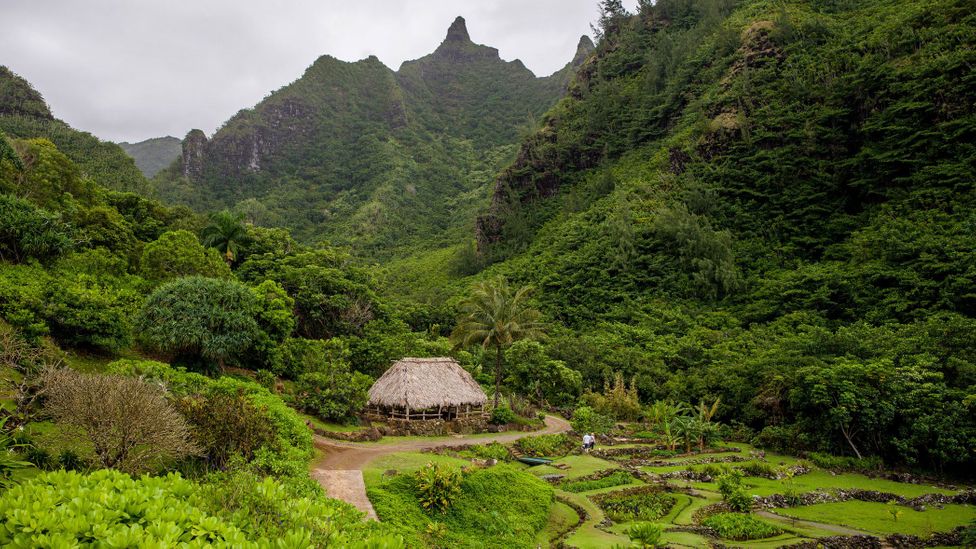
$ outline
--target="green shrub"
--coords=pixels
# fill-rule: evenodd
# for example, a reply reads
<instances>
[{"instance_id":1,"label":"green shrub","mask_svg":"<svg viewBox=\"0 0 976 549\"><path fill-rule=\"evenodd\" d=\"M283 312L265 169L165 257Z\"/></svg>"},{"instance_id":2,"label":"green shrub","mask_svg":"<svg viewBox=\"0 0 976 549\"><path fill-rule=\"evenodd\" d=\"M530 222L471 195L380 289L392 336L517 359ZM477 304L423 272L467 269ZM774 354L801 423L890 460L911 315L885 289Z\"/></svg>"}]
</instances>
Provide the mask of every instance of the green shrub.
<instances>
[{"instance_id":1,"label":"green shrub","mask_svg":"<svg viewBox=\"0 0 976 549\"><path fill-rule=\"evenodd\" d=\"M86 469L88 466L84 459L71 449L64 449L59 455L57 459L57 464L59 467L69 471L78 471Z\"/></svg>"},{"instance_id":2,"label":"green shrub","mask_svg":"<svg viewBox=\"0 0 976 549\"><path fill-rule=\"evenodd\" d=\"M194 362L203 361L214 367L247 353L258 339L260 330L255 318L258 311L257 299L249 289L239 282L194 276L175 280L164 284L154 291L146 301L138 318L137 327L140 339L151 349L184 360Z\"/></svg>"},{"instance_id":3,"label":"green shrub","mask_svg":"<svg viewBox=\"0 0 976 549\"><path fill-rule=\"evenodd\" d=\"M235 393L212 392L205 394L182 397L177 402L178 409L187 420L194 438L201 448L201 456L209 467L223 470L233 456L240 456L249 461L253 458L256 451L263 446L273 445L275 439L270 419L250 401L242 390Z\"/></svg>"},{"instance_id":4,"label":"green shrub","mask_svg":"<svg viewBox=\"0 0 976 549\"><path fill-rule=\"evenodd\" d=\"M524 453L529 456L536 457L558 457L568 454L574 446L569 437L564 434L549 434L522 438L515 442L515 446Z\"/></svg>"},{"instance_id":5,"label":"green shrub","mask_svg":"<svg viewBox=\"0 0 976 549\"><path fill-rule=\"evenodd\" d=\"M822 453L812 452L807 456L815 465L821 468L836 471L844 471L863 472L878 471L883 469L883 462L880 457L872 456L865 458L858 458L850 456L836 456Z\"/></svg>"},{"instance_id":6,"label":"green shrub","mask_svg":"<svg viewBox=\"0 0 976 549\"><path fill-rule=\"evenodd\" d=\"M721 513L710 516L703 521L702 525L715 529L722 538L739 541L743 541L767 538L781 534L782 530L771 524L748 514L736 513Z\"/></svg>"},{"instance_id":7,"label":"green shrub","mask_svg":"<svg viewBox=\"0 0 976 549\"><path fill-rule=\"evenodd\" d=\"M324 420L342 421L353 417L362 410L368 399L368 391L374 379L364 373L348 371L348 365L330 364L333 370L328 372L311 372L303 374L299 377L295 386L295 391L300 407Z\"/></svg>"},{"instance_id":8,"label":"green shrub","mask_svg":"<svg viewBox=\"0 0 976 549\"><path fill-rule=\"evenodd\" d=\"M624 471L620 471L599 479L566 482L559 485L560 489L570 492L582 492L604 488L623 485L631 484L635 482L633 475Z\"/></svg>"},{"instance_id":9,"label":"green shrub","mask_svg":"<svg viewBox=\"0 0 976 549\"><path fill-rule=\"evenodd\" d=\"M602 508L608 517L617 522L624 522L637 520L642 521L653 521L665 516L674 506L675 500L671 495L652 489L639 488L620 492L613 492L591 498Z\"/></svg>"},{"instance_id":10,"label":"green shrub","mask_svg":"<svg viewBox=\"0 0 976 549\"><path fill-rule=\"evenodd\" d=\"M723 467L715 464L709 463L693 469L702 474L710 476L714 479L727 472L727 467Z\"/></svg>"},{"instance_id":11,"label":"green shrub","mask_svg":"<svg viewBox=\"0 0 976 549\"><path fill-rule=\"evenodd\" d=\"M776 469L770 464L762 462L751 462L739 467L747 476L770 478L774 478L776 474Z\"/></svg>"},{"instance_id":12,"label":"green shrub","mask_svg":"<svg viewBox=\"0 0 976 549\"><path fill-rule=\"evenodd\" d=\"M722 495L726 504L735 511L743 512L747 512L751 509L752 501L751 497L744 491L742 485L743 473L738 469L732 469L717 478L719 491Z\"/></svg>"},{"instance_id":13,"label":"green shrub","mask_svg":"<svg viewBox=\"0 0 976 549\"><path fill-rule=\"evenodd\" d=\"M25 200L0 193L0 259L13 262L24 262L30 259L46 261L67 253L73 246L72 240L75 231L72 226L62 221L61 215L38 208Z\"/></svg>"},{"instance_id":14,"label":"green shrub","mask_svg":"<svg viewBox=\"0 0 976 549\"><path fill-rule=\"evenodd\" d=\"M415 473L416 488L421 506L428 511L443 512L449 508L459 495L461 491L462 474L458 471L449 469L432 463L429 463Z\"/></svg>"},{"instance_id":15,"label":"green shrub","mask_svg":"<svg viewBox=\"0 0 976 549\"><path fill-rule=\"evenodd\" d=\"M504 425L516 422L518 418L514 411L513 411L508 406L500 405L493 409L491 414L490 423L496 425Z\"/></svg>"},{"instance_id":16,"label":"green shrub","mask_svg":"<svg viewBox=\"0 0 976 549\"><path fill-rule=\"evenodd\" d=\"M252 465L266 473L308 480L307 464L312 454L312 436L304 421L298 413L284 403L282 399L257 383L226 377L214 379L155 361L125 359L109 364L109 371L125 375L140 376L165 383L170 392L176 396L212 395L219 394L235 395L242 392L253 406L270 422L274 436L273 442L255 450Z\"/></svg>"},{"instance_id":17,"label":"green shrub","mask_svg":"<svg viewBox=\"0 0 976 549\"><path fill-rule=\"evenodd\" d=\"M476 445L469 447L469 450L476 456L483 459L494 459L500 461L505 461L510 459L511 457L509 450L502 444L497 442L492 442L485 445Z\"/></svg>"},{"instance_id":18,"label":"green shrub","mask_svg":"<svg viewBox=\"0 0 976 549\"><path fill-rule=\"evenodd\" d=\"M263 369L258 369L255 376L255 381L264 387L272 391L275 390L277 379L273 372Z\"/></svg>"},{"instance_id":19,"label":"green shrub","mask_svg":"<svg viewBox=\"0 0 976 549\"><path fill-rule=\"evenodd\" d=\"M571 422L574 430L578 433L589 433L606 434L613 428L614 424L613 419L598 413L588 406L580 406L574 410Z\"/></svg>"},{"instance_id":20,"label":"green shrub","mask_svg":"<svg viewBox=\"0 0 976 549\"><path fill-rule=\"evenodd\" d=\"M29 446L24 455L25 459L39 469L50 469L52 465L52 460L50 452L42 448L34 446Z\"/></svg>"},{"instance_id":21,"label":"green shrub","mask_svg":"<svg viewBox=\"0 0 976 549\"><path fill-rule=\"evenodd\" d=\"M662 539L664 531L664 526L657 523L644 522L634 524L628 528L625 532L631 540L632 544L638 548L643 549L660 547L662 544Z\"/></svg>"}]
</instances>

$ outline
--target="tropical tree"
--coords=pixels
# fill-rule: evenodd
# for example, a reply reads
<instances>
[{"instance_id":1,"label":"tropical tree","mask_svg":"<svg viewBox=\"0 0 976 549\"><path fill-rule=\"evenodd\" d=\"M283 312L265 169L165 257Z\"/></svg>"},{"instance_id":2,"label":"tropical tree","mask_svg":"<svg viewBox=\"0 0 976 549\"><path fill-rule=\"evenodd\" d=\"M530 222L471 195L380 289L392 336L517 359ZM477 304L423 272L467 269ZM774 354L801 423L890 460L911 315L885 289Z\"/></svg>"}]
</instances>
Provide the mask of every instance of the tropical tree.
<instances>
[{"instance_id":1,"label":"tropical tree","mask_svg":"<svg viewBox=\"0 0 976 549\"><path fill-rule=\"evenodd\" d=\"M699 426L699 435L698 442L700 451L704 451L704 447L707 439L712 439L717 435L718 427L712 420L721 402L721 397L715 399L711 405L707 405L704 400L700 401L697 412L697 422Z\"/></svg>"},{"instance_id":2,"label":"tropical tree","mask_svg":"<svg viewBox=\"0 0 976 549\"><path fill-rule=\"evenodd\" d=\"M244 214L239 213L235 214L227 210L211 214L211 223L200 232L204 245L215 248L220 251L229 266L234 262L240 251L250 243L251 239L244 221Z\"/></svg>"},{"instance_id":3,"label":"tropical tree","mask_svg":"<svg viewBox=\"0 0 976 549\"><path fill-rule=\"evenodd\" d=\"M137 330L143 343L152 350L170 355L174 359L196 363L213 361L223 370L226 360L249 352L261 336L261 329L256 319L260 306L254 293L247 287L236 281L193 276L179 279L163 284L150 295L137 319Z\"/></svg>"},{"instance_id":4,"label":"tropical tree","mask_svg":"<svg viewBox=\"0 0 976 549\"><path fill-rule=\"evenodd\" d=\"M470 296L459 304L461 314L451 336L456 348L478 344L484 349L495 348L495 387L494 406L498 406L503 369L503 350L517 341L525 339L540 338L544 336L543 326L540 312L528 303L531 287L526 286L513 291L504 277L476 283Z\"/></svg>"}]
</instances>

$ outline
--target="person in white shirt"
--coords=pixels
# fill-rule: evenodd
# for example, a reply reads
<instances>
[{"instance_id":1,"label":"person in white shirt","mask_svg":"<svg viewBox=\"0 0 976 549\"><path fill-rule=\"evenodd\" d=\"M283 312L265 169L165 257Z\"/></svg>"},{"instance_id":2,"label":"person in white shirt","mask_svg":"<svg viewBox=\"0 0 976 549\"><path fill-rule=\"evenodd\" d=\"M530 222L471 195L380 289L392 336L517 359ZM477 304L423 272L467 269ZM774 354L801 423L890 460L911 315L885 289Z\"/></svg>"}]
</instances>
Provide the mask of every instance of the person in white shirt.
<instances>
[{"instance_id":1,"label":"person in white shirt","mask_svg":"<svg viewBox=\"0 0 976 549\"><path fill-rule=\"evenodd\" d=\"M588 452L590 448L592 448L594 440L591 434L586 433L582 438L583 451Z\"/></svg>"}]
</instances>

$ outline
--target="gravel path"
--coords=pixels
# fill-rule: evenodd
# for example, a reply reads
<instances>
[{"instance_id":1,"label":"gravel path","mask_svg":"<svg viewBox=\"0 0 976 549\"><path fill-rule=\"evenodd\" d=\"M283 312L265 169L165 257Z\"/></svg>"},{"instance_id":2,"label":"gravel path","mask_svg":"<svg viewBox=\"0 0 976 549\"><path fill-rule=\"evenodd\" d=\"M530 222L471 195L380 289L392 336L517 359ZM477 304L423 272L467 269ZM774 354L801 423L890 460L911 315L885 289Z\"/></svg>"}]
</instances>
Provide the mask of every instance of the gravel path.
<instances>
[{"instance_id":1,"label":"gravel path","mask_svg":"<svg viewBox=\"0 0 976 549\"><path fill-rule=\"evenodd\" d=\"M545 418L545 429L529 432L503 433L493 436L478 436L462 435L405 441L387 444L342 442L315 435L315 446L325 452L325 456L312 466L311 475L325 490L330 497L348 502L367 515L367 519L378 520L375 511L368 499L361 470L373 460L381 456L399 452L418 451L428 448L482 444L492 442L508 443L529 436L560 433L571 430L571 426L566 420L550 415Z\"/></svg>"}]
</instances>

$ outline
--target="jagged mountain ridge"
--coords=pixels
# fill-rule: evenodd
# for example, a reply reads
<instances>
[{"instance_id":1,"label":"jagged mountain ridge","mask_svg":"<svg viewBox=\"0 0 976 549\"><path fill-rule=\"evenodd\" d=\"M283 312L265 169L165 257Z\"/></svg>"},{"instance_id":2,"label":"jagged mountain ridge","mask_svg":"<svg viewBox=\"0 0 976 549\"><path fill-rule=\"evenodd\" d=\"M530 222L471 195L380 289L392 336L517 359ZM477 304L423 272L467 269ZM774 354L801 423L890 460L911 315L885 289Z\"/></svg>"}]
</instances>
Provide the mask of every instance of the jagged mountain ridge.
<instances>
[{"instance_id":1,"label":"jagged mountain ridge","mask_svg":"<svg viewBox=\"0 0 976 549\"><path fill-rule=\"evenodd\" d=\"M477 208L486 200L492 175L512 158L520 131L531 130L535 120L561 97L573 73L594 46L584 36L572 62L551 76L538 78L519 61L503 61L495 48L472 43L463 18L458 17L435 52L404 64L395 72L373 57L350 63L325 55L316 60L298 80L274 92L253 108L240 111L209 139L200 130L191 131L183 142L182 158L156 179L156 188L163 198L201 208L238 207L258 223L287 225L303 240L328 239L336 243L353 245L372 257L386 255L435 234L442 244L465 238Z\"/></svg>"}]
</instances>

